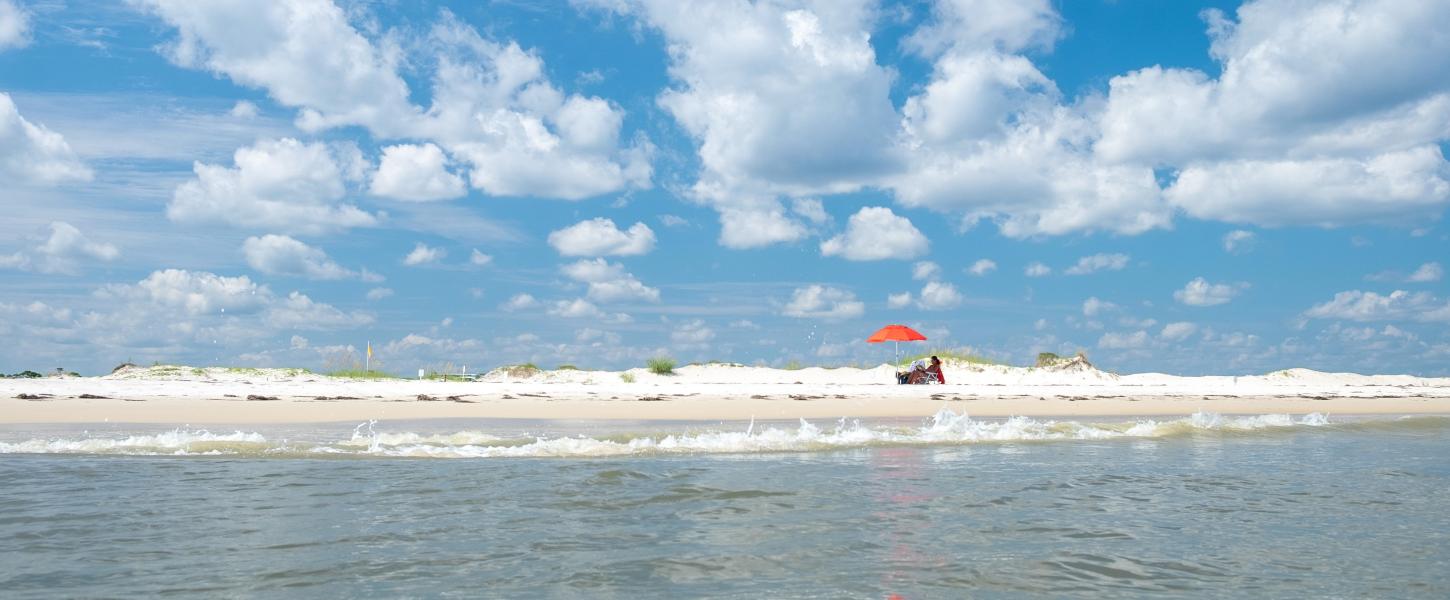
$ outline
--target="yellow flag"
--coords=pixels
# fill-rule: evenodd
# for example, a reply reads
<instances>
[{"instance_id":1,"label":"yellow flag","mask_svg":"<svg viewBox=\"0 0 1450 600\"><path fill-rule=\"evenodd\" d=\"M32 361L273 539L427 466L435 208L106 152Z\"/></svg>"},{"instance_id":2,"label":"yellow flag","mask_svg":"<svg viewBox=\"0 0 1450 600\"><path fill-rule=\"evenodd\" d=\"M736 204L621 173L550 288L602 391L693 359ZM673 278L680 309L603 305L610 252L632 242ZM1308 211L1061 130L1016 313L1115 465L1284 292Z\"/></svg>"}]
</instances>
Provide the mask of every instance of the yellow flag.
<instances>
[{"instance_id":1,"label":"yellow flag","mask_svg":"<svg viewBox=\"0 0 1450 600\"><path fill-rule=\"evenodd\" d=\"M370 358L373 354L373 352L371 348L370 341L367 345L367 357Z\"/></svg>"}]
</instances>

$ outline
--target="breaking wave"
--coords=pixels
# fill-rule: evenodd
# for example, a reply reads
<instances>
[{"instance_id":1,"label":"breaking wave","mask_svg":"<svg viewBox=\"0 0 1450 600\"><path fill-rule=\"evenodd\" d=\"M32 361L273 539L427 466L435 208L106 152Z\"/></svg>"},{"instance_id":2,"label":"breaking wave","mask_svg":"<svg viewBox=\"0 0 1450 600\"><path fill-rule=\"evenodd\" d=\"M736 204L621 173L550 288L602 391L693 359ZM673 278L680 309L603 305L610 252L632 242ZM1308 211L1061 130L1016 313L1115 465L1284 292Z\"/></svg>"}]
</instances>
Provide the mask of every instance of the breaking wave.
<instances>
[{"instance_id":1,"label":"breaking wave","mask_svg":"<svg viewBox=\"0 0 1450 600\"><path fill-rule=\"evenodd\" d=\"M206 430L177 430L154 434L111 437L58 438L0 442L0 454L172 455L185 456L486 458L505 457L587 457L804 452L898 446L952 446L993 443L1166 438L1196 436L1270 435L1312 429L1450 429L1450 417L1423 416L1363 421L1336 422L1321 414L1234 416L1200 413L1179 419L1088 422L1026 418L979 419L943 410L916 427L869 425L845 418L826 428L802 419L796 427L751 424L738 428L664 433L542 437L506 437L475 431L435 434L378 431L376 422L361 423L347 439L315 441L271 439L257 432L214 433Z\"/></svg>"}]
</instances>

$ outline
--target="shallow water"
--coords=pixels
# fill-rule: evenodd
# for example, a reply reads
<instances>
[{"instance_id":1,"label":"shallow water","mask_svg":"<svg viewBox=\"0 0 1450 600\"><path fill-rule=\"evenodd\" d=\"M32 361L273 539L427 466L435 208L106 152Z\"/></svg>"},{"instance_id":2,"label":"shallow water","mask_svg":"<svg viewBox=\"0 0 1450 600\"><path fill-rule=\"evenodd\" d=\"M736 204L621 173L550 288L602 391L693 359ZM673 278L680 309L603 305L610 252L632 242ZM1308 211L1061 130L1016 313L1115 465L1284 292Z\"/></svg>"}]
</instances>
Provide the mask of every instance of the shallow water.
<instances>
[{"instance_id":1,"label":"shallow water","mask_svg":"<svg viewBox=\"0 0 1450 600\"><path fill-rule=\"evenodd\" d=\"M182 595L315 597L319 596L883 598L1146 595L1291 597L1443 597L1450 595L1450 509L1450 418L1374 419L1260 417L1108 422L972 420L950 415L923 423L687 424L418 423L209 432L112 427L86 432L11 428L0 432L0 585L6 598Z\"/></svg>"}]
</instances>

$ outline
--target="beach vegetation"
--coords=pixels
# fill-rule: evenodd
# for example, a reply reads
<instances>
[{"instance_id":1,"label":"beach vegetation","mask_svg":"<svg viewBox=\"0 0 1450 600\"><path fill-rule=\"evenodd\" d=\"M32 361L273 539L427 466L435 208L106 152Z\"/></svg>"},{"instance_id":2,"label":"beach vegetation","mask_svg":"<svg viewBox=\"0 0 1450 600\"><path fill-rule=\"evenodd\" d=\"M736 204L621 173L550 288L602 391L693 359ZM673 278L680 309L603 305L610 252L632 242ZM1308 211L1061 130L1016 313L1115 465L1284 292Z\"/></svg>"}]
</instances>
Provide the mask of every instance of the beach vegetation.
<instances>
[{"instance_id":1,"label":"beach vegetation","mask_svg":"<svg viewBox=\"0 0 1450 600\"><path fill-rule=\"evenodd\" d=\"M556 366L555 371L576 371L580 370L578 367L572 364L564 364Z\"/></svg>"},{"instance_id":2,"label":"beach vegetation","mask_svg":"<svg viewBox=\"0 0 1450 600\"><path fill-rule=\"evenodd\" d=\"M807 367L800 361L795 359L791 359L782 367L786 370L791 370L791 371L803 369Z\"/></svg>"},{"instance_id":3,"label":"beach vegetation","mask_svg":"<svg viewBox=\"0 0 1450 600\"><path fill-rule=\"evenodd\" d=\"M29 370L25 370L20 372L3 376L4 378L21 379L31 379L44 377L40 373Z\"/></svg>"},{"instance_id":4,"label":"beach vegetation","mask_svg":"<svg viewBox=\"0 0 1450 600\"><path fill-rule=\"evenodd\" d=\"M715 366L738 367L744 367L745 365L741 363L720 360L718 359L711 359L703 362L692 362L687 364L690 366Z\"/></svg>"},{"instance_id":5,"label":"beach vegetation","mask_svg":"<svg viewBox=\"0 0 1450 600\"><path fill-rule=\"evenodd\" d=\"M634 383L636 380L635 375L632 373L627 371L620 373L619 378L625 383Z\"/></svg>"},{"instance_id":6,"label":"beach vegetation","mask_svg":"<svg viewBox=\"0 0 1450 600\"><path fill-rule=\"evenodd\" d=\"M1048 352L1042 352L1037 355L1035 367L1047 367L1055 365L1063 361L1064 359L1056 353Z\"/></svg>"},{"instance_id":7,"label":"beach vegetation","mask_svg":"<svg viewBox=\"0 0 1450 600\"><path fill-rule=\"evenodd\" d=\"M521 363L523 364L507 365L500 368L504 375L513 378L528 378L538 374L542 371L538 366L531 362Z\"/></svg>"},{"instance_id":8,"label":"beach vegetation","mask_svg":"<svg viewBox=\"0 0 1450 600\"><path fill-rule=\"evenodd\" d=\"M663 356L649 359L646 364L647 367L650 372L659 375L673 375L677 362L672 358Z\"/></svg>"},{"instance_id":9,"label":"beach vegetation","mask_svg":"<svg viewBox=\"0 0 1450 600\"><path fill-rule=\"evenodd\" d=\"M1007 363L960 349L934 349L926 352L905 357L905 362L909 363L921 359L928 359L932 356L936 356L945 362L952 362L982 365L1003 365Z\"/></svg>"},{"instance_id":10,"label":"beach vegetation","mask_svg":"<svg viewBox=\"0 0 1450 600\"><path fill-rule=\"evenodd\" d=\"M375 370L353 369L342 369L325 373L331 377L357 379L383 380L400 379L402 378L393 374Z\"/></svg>"}]
</instances>

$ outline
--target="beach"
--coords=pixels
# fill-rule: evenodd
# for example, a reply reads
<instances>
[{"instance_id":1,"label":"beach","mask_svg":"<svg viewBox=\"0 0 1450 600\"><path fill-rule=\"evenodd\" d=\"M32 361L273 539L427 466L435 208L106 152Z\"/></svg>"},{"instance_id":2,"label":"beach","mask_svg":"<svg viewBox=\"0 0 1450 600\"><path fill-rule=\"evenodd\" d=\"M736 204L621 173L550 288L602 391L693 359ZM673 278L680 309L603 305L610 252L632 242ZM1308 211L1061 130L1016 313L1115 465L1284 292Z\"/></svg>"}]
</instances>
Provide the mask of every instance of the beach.
<instances>
[{"instance_id":1,"label":"beach","mask_svg":"<svg viewBox=\"0 0 1450 600\"><path fill-rule=\"evenodd\" d=\"M1184 377L1159 374L1116 375L1090 368L1042 369L989 365L947 365L948 385L892 385L892 367L790 370L715 364L687 366L663 376L641 369L626 371L533 371L519 375L501 369L474 381L340 379L293 369L236 369L163 366L131 369L107 376L0 380L0 424L63 423L243 424L436 419L535 419L725 421L840 418L926 418L944 409L980 417L1188 416L1197 413L1245 415L1270 414L1450 414L1450 378L1325 373L1296 369L1255 376Z\"/></svg>"}]
</instances>

